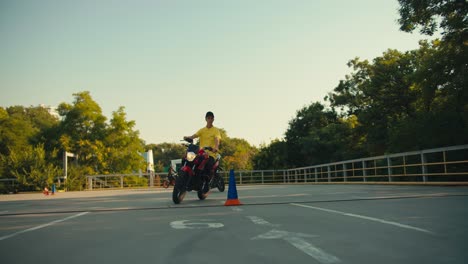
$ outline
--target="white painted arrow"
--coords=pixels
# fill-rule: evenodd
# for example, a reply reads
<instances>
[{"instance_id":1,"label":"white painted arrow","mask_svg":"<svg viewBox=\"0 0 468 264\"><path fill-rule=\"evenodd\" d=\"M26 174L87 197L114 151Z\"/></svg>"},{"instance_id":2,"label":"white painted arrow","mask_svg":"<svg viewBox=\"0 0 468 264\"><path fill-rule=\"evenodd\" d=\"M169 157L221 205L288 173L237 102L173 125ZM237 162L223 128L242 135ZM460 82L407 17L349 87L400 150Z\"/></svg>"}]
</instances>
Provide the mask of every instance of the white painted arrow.
<instances>
[{"instance_id":1,"label":"white painted arrow","mask_svg":"<svg viewBox=\"0 0 468 264\"><path fill-rule=\"evenodd\" d=\"M273 230L255 237L251 240L268 239L282 239L286 241L298 249L320 262L320 263L329 264L339 263L340 259L323 251L323 250L314 246L303 239L304 238L309 238L316 237L315 235L311 235L302 233L296 233L273 229Z\"/></svg>"}]
</instances>

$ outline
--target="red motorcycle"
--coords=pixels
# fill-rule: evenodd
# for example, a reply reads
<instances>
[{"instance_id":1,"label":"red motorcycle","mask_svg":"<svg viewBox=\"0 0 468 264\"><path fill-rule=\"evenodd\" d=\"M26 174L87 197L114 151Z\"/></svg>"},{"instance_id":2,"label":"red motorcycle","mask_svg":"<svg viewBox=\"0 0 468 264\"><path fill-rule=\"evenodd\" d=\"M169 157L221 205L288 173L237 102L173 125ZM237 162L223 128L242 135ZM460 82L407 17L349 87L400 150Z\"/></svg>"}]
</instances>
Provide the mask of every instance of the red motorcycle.
<instances>
[{"instance_id":1,"label":"red motorcycle","mask_svg":"<svg viewBox=\"0 0 468 264\"><path fill-rule=\"evenodd\" d=\"M214 182L220 191L224 191L224 180L217 173L221 156L218 154L212 169L215 172L213 177L210 176L210 169L206 168L206 165L209 159L209 156L206 150L212 150L212 147L207 147L201 148L193 143L193 140L187 139L185 140L190 144L186 144L187 148L186 154L182 160L182 166L175 181L172 197L175 204L179 204L184 198L187 192L193 191L197 191L197 195L200 200L205 200Z\"/></svg>"}]
</instances>

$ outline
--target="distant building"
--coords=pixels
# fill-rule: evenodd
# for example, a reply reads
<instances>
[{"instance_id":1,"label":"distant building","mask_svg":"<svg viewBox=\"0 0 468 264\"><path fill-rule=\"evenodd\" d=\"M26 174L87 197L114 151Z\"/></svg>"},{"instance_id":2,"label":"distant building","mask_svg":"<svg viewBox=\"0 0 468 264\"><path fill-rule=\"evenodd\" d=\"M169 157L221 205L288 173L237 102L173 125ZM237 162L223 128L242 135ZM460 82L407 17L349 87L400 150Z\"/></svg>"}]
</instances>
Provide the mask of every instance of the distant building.
<instances>
[{"instance_id":1,"label":"distant building","mask_svg":"<svg viewBox=\"0 0 468 264\"><path fill-rule=\"evenodd\" d=\"M57 107L48 106L43 104L40 104L39 107L41 107L45 109L47 109L47 110L49 113L50 114L58 119L60 119L60 116L57 110Z\"/></svg>"}]
</instances>

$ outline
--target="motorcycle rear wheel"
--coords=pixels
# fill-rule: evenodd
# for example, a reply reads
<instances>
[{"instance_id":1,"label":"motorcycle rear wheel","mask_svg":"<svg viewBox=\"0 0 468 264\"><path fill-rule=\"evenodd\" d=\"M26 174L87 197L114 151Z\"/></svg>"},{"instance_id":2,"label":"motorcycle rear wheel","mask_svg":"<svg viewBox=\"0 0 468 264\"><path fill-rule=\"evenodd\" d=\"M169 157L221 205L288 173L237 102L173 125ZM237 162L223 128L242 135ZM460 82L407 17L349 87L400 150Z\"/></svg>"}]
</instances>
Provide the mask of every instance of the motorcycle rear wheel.
<instances>
[{"instance_id":1,"label":"motorcycle rear wheel","mask_svg":"<svg viewBox=\"0 0 468 264\"><path fill-rule=\"evenodd\" d=\"M205 200L208 195L208 193L203 193L202 191L198 191L197 194L198 198L201 200Z\"/></svg>"},{"instance_id":2,"label":"motorcycle rear wheel","mask_svg":"<svg viewBox=\"0 0 468 264\"><path fill-rule=\"evenodd\" d=\"M225 182L223 177L219 175L216 176L219 177L217 183L217 187L220 192L224 192L225 188Z\"/></svg>"},{"instance_id":3,"label":"motorcycle rear wheel","mask_svg":"<svg viewBox=\"0 0 468 264\"><path fill-rule=\"evenodd\" d=\"M164 180L163 183L163 187L167 189L168 188L170 184L168 180Z\"/></svg>"},{"instance_id":4,"label":"motorcycle rear wheel","mask_svg":"<svg viewBox=\"0 0 468 264\"><path fill-rule=\"evenodd\" d=\"M208 182L204 182L202 186L198 192L197 190L197 195L200 200L205 200L208 195L210 187L208 186L208 188L203 188L206 186L204 185L208 185L210 184ZM207 189L208 191L205 192L202 190Z\"/></svg>"}]
</instances>

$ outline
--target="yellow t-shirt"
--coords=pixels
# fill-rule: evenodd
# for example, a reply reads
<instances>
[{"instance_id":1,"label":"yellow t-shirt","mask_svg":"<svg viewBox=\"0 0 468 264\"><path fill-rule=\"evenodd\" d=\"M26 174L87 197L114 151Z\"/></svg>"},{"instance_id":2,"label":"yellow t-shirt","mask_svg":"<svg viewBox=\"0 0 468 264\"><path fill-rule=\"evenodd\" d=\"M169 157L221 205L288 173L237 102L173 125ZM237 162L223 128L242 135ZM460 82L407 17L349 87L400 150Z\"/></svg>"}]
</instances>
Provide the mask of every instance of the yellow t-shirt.
<instances>
[{"instance_id":1,"label":"yellow t-shirt","mask_svg":"<svg viewBox=\"0 0 468 264\"><path fill-rule=\"evenodd\" d=\"M200 148L206 147L208 146L214 148L215 146L215 138L221 139L221 134L218 128L214 127L209 128L205 127L204 127L197 131L196 134L199 138L199 144ZM210 151L208 151L208 152L210 156L214 157L217 155Z\"/></svg>"}]
</instances>

